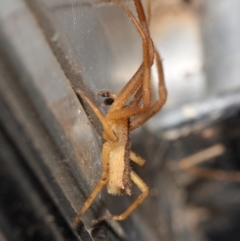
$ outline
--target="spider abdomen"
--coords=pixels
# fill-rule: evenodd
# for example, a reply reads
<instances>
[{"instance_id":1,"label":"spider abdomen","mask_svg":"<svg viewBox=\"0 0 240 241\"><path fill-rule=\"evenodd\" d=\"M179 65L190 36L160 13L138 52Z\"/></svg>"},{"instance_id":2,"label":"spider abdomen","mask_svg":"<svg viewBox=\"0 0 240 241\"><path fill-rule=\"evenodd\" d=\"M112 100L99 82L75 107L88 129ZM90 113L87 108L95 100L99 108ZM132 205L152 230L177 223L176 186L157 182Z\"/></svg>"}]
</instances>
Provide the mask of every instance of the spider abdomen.
<instances>
[{"instance_id":1,"label":"spider abdomen","mask_svg":"<svg viewBox=\"0 0 240 241\"><path fill-rule=\"evenodd\" d=\"M129 163L127 165L126 160L126 158L128 163L129 161L129 155L126 157L126 147L124 146L119 146L111 151L109 155L109 177L107 186L108 192L109 193L113 195L122 195L124 194L131 195L131 184L130 175L131 169L129 165Z\"/></svg>"}]
</instances>

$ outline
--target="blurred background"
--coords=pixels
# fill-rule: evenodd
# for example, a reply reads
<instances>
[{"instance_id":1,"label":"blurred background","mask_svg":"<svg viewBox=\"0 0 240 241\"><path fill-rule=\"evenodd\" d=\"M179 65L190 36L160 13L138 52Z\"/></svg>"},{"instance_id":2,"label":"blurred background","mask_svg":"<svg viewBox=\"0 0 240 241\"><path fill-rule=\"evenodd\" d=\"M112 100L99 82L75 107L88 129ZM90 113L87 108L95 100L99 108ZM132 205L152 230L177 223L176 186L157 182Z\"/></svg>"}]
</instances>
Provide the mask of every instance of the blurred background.
<instances>
[{"instance_id":1,"label":"blurred background","mask_svg":"<svg viewBox=\"0 0 240 241\"><path fill-rule=\"evenodd\" d=\"M89 108L77 98L73 90L81 88L103 112L108 111L102 100L96 95L100 90L107 89L118 93L136 71L142 61L142 44L141 39L132 22L122 8L114 3L89 0L30 0L1 0L0 17L0 121L1 133L0 143L1 177L0 196L0 240L141 240L199 240L204 241L239 240L240 194L240 123L240 53L239 49L240 35L239 25L240 15L240 3L236 0L171 0L151 0L151 19L149 28L155 45L162 57L168 96L167 102L162 110L141 127L132 133L133 150L147 160L144 167L133 166L150 188L150 196L128 219L121 222L104 222L93 226L92 220L106 213L121 213L140 193L134 189L132 197L111 197L103 190L92 207L83 217L83 221L76 233L72 227L71 222L100 177L101 163L102 127ZM152 86L155 100L158 81L154 65L152 71ZM136 14L133 0L125 0L128 7ZM142 1L145 8L148 2Z\"/></svg>"}]
</instances>

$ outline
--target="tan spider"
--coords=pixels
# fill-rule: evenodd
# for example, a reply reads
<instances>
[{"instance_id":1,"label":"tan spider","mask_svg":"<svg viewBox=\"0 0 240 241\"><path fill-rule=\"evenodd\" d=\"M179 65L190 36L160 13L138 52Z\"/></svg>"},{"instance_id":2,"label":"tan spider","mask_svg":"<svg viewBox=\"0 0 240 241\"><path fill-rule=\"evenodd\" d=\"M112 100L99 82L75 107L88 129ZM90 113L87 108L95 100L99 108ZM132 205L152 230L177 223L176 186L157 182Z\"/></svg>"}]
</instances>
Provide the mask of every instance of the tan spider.
<instances>
[{"instance_id":1,"label":"tan spider","mask_svg":"<svg viewBox=\"0 0 240 241\"><path fill-rule=\"evenodd\" d=\"M148 25L141 1L139 0L134 0L139 20L139 22L129 9L126 4L118 0L110 0L106 2L114 2L120 5L126 12L135 26L142 39L143 51L143 62L133 76L120 92L116 95L106 91L99 92L104 97L110 97L113 101L105 116L101 112L85 95L81 90L75 90L87 103L92 109L102 124L104 129L103 138L106 140L102 148L102 173L101 178L96 185L94 189L85 202L82 208L73 221L75 226L82 216L92 204L98 194L106 184L108 193L115 195L120 195L124 194L131 195L131 180L135 183L142 193L122 214L113 216L103 217L99 220L107 219L118 220L122 220L126 218L145 200L148 195L148 187L143 181L130 167L130 160L141 166L146 162L142 158L130 150L131 144L129 137L129 132L135 129L141 125L162 108L166 100L167 94L164 81L163 70L161 60L159 54L155 49L149 33ZM155 59L159 78L159 85L158 89L159 95L159 99L155 103L151 105L151 69Z\"/></svg>"}]
</instances>

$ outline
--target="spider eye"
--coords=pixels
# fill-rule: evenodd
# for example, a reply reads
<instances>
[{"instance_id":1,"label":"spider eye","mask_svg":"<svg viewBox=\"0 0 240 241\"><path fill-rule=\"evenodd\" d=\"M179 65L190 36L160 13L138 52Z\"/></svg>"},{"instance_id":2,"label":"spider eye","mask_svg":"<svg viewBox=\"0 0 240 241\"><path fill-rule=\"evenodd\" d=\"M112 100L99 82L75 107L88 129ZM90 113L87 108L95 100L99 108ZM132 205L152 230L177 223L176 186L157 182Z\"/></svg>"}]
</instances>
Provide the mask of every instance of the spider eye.
<instances>
[{"instance_id":1,"label":"spider eye","mask_svg":"<svg viewBox=\"0 0 240 241\"><path fill-rule=\"evenodd\" d=\"M110 97L111 95L111 91L109 90L102 90L98 92L97 95L103 97Z\"/></svg>"},{"instance_id":2,"label":"spider eye","mask_svg":"<svg viewBox=\"0 0 240 241\"><path fill-rule=\"evenodd\" d=\"M108 98L104 100L104 104L107 105L112 105L114 101L114 99L112 98Z\"/></svg>"}]
</instances>

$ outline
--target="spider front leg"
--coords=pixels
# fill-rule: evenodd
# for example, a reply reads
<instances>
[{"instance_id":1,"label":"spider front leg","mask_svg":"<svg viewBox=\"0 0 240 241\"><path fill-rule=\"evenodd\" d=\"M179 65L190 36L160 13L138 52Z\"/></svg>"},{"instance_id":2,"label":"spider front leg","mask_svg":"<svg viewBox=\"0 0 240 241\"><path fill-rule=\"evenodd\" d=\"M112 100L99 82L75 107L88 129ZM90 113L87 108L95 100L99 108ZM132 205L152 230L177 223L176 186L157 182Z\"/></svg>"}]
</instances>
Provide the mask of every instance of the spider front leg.
<instances>
[{"instance_id":1,"label":"spider front leg","mask_svg":"<svg viewBox=\"0 0 240 241\"><path fill-rule=\"evenodd\" d=\"M155 50L155 54L157 69L159 81L158 91L159 95L159 100L154 103L149 109L142 113L138 115L133 119L132 120L130 124L130 129L131 131L142 125L145 122L160 110L165 103L167 98L167 92L165 84L164 77L163 68L159 53L156 51Z\"/></svg>"},{"instance_id":2,"label":"spider front leg","mask_svg":"<svg viewBox=\"0 0 240 241\"><path fill-rule=\"evenodd\" d=\"M129 16L129 17L135 26L140 35L142 39L143 51L143 59L144 59L142 64L135 74L126 85L118 95L116 99L112 105L109 109L109 114L108 112L107 118L111 119L124 118L129 118L134 115L136 115L142 112L147 109L151 102L151 96L150 79L151 73L150 69L153 63L154 57L154 48L152 40L149 34L147 23L142 4L140 0L134 0L137 11L139 17L140 23L139 23L126 4L119 0L110 0L115 2L121 6ZM129 107L123 108L127 101L131 98L134 93L140 86L143 90L142 95L143 100L141 106L133 107L134 108Z\"/></svg>"},{"instance_id":3,"label":"spider front leg","mask_svg":"<svg viewBox=\"0 0 240 241\"><path fill-rule=\"evenodd\" d=\"M109 139L110 140L115 141L117 138L114 132L106 120L106 119L101 112L92 102L81 90L78 89L74 91L79 95L79 96L85 100L94 112L98 118L100 122L101 122L104 129Z\"/></svg>"}]
</instances>

